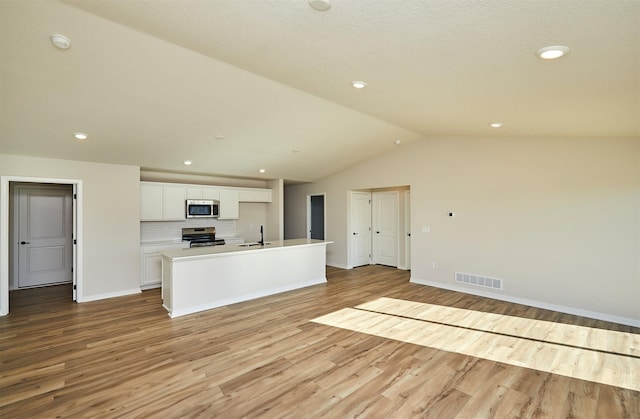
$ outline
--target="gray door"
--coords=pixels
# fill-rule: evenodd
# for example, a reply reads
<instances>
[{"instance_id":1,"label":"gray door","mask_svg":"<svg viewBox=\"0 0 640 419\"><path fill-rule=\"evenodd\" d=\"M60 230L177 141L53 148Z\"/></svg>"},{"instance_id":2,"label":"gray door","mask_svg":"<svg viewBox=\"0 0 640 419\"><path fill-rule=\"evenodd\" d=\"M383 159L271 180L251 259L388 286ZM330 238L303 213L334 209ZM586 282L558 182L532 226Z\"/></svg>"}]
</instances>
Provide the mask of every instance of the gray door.
<instances>
[{"instance_id":1,"label":"gray door","mask_svg":"<svg viewBox=\"0 0 640 419\"><path fill-rule=\"evenodd\" d=\"M324 210L325 204L324 199L324 195L314 195L310 197L310 216L311 220L310 237L312 239L324 240L325 222L325 217Z\"/></svg>"},{"instance_id":2,"label":"gray door","mask_svg":"<svg viewBox=\"0 0 640 419\"><path fill-rule=\"evenodd\" d=\"M17 281L19 288L42 286L61 283L72 282L73 250L73 214L72 205L73 189L72 185L52 185L35 184L31 185L17 185L16 190L18 197L18 233L17 237L18 263Z\"/></svg>"}]
</instances>

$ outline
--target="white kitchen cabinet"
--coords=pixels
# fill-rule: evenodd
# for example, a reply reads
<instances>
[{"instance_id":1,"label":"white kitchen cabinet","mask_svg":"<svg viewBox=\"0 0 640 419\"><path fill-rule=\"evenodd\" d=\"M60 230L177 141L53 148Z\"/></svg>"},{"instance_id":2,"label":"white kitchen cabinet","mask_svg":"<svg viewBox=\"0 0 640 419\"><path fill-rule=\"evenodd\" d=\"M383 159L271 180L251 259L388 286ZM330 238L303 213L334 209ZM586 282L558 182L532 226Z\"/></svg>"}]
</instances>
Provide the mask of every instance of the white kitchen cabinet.
<instances>
[{"instance_id":1,"label":"white kitchen cabinet","mask_svg":"<svg viewBox=\"0 0 640 419\"><path fill-rule=\"evenodd\" d=\"M272 190L270 189L265 189L261 190L255 190L253 191L254 197L254 202L272 202Z\"/></svg>"},{"instance_id":2,"label":"white kitchen cabinet","mask_svg":"<svg viewBox=\"0 0 640 419\"><path fill-rule=\"evenodd\" d=\"M203 185L150 182L143 181L140 186L141 194L141 221L180 221L185 220L185 200L190 199L215 200L220 202L220 220L239 219L239 202L272 202L272 189L222 187Z\"/></svg>"},{"instance_id":3,"label":"white kitchen cabinet","mask_svg":"<svg viewBox=\"0 0 640 419\"><path fill-rule=\"evenodd\" d=\"M219 200L219 188L215 187L204 186L194 185L187 185L186 190L186 199L203 200Z\"/></svg>"},{"instance_id":4,"label":"white kitchen cabinet","mask_svg":"<svg viewBox=\"0 0 640 419\"><path fill-rule=\"evenodd\" d=\"M220 189L219 210L219 219L239 219L239 191L236 189L228 189Z\"/></svg>"},{"instance_id":5,"label":"white kitchen cabinet","mask_svg":"<svg viewBox=\"0 0 640 419\"><path fill-rule=\"evenodd\" d=\"M186 192L186 187L181 185L172 186L166 185L163 188L163 220L185 220L186 218L185 212Z\"/></svg>"},{"instance_id":6,"label":"white kitchen cabinet","mask_svg":"<svg viewBox=\"0 0 640 419\"><path fill-rule=\"evenodd\" d=\"M252 202L254 198L254 195L252 190L244 189L238 191L239 197L239 201L244 202Z\"/></svg>"},{"instance_id":7,"label":"white kitchen cabinet","mask_svg":"<svg viewBox=\"0 0 640 419\"><path fill-rule=\"evenodd\" d=\"M182 242L173 242L175 243L170 243L147 245L141 245L141 272L140 287L142 290L161 287L162 279L162 257L160 253L161 251L171 249L180 249L189 248L189 244Z\"/></svg>"},{"instance_id":8,"label":"white kitchen cabinet","mask_svg":"<svg viewBox=\"0 0 640 419\"><path fill-rule=\"evenodd\" d=\"M239 202L272 202L272 189L259 189L247 188L239 189Z\"/></svg>"},{"instance_id":9,"label":"white kitchen cabinet","mask_svg":"<svg viewBox=\"0 0 640 419\"><path fill-rule=\"evenodd\" d=\"M140 189L140 195L141 221L162 221L185 220L185 212L186 186L178 184L168 184L149 182L141 182Z\"/></svg>"},{"instance_id":10,"label":"white kitchen cabinet","mask_svg":"<svg viewBox=\"0 0 640 419\"><path fill-rule=\"evenodd\" d=\"M141 280L141 289L157 288L161 285L162 277L162 258L161 253L153 253L143 254L142 259L142 264L141 266L143 273Z\"/></svg>"},{"instance_id":11,"label":"white kitchen cabinet","mask_svg":"<svg viewBox=\"0 0 640 419\"><path fill-rule=\"evenodd\" d=\"M158 221L163 219L163 184L145 183L141 183L140 188L141 201L140 205L141 211L141 221Z\"/></svg>"},{"instance_id":12,"label":"white kitchen cabinet","mask_svg":"<svg viewBox=\"0 0 640 419\"><path fill-rule=\"evenodd\" d=\"M204 186L206 187L203 187L202 195L202 199L209 200L219 200L220 198L220 189L215 187L210 187Z\"/></svg>"},{"instance_id":13,"label":"white kitchen cabinet","mask_svg":"<svg viewBox=\"0 0 640 419\"><path fill-rule=\"evenodd\" d=\"M203 199L203 187L199 186L187 186L186 189L186 199L199 200Z\"/></svg>"}]
</instances>

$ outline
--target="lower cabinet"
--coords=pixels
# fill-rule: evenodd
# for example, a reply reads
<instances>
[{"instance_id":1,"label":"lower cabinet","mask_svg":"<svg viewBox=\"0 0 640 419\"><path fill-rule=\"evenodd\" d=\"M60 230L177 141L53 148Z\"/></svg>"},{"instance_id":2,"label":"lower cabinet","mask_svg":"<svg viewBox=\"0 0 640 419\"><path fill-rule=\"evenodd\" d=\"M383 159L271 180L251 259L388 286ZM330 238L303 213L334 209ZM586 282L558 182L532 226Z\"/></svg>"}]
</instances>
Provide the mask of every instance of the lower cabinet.
<instances>
[{"instance_id":1,"label":"lower cabinet","mask_svg":"<svg viewBox=\"0 0 640 419\"><path fill-rule=\"evenodd\" d=\"M162 282L162 257L160 252L166 249L173 249L188 248L190 244L179 242L181 243L167 244L141 245L141 276L140 287L142 290L160 287Z\"/></svg>"},{"instance_id":2,"label":"lower cabinet","mask_svg":"<svg viewBox=\"0 0 640 419\"><path fill-rule=\"evenodd\" d=\"M143 259L142 267L143 273L141 280L141 289L146 289L159 287L161 285L162 275L162 256L157 252L142 255Z\"/></svg>"}]
</instances>

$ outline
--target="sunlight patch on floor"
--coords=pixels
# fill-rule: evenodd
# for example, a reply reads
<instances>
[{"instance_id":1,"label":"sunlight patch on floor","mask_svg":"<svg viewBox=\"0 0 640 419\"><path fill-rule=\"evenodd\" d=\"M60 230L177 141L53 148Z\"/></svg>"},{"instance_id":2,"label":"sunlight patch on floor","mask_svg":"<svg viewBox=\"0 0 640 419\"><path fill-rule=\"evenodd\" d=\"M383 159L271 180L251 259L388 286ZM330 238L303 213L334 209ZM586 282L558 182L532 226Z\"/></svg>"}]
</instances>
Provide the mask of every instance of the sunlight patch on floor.
<instances>
[{"instance_id":1,"label":"sunlight patch on floor","mask_svg":"<svg viewBox=\"0 0 640 419\"><path fill-rule=\"evenodd\" d=\"M461 354L584 380L640 391L640 335L510 316L388 298L383 297L356 307L343 309L312 320L317 323Z\"/></svg>"}]
</instances>

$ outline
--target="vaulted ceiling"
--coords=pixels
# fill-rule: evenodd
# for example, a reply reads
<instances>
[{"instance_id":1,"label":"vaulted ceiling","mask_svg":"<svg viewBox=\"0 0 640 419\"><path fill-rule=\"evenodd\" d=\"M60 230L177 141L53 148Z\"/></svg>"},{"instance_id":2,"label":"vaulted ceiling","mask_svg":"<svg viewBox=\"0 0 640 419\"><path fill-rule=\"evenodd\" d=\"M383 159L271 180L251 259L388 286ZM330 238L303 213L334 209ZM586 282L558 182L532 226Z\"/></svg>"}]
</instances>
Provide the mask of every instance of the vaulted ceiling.
<instances>
[{"instance_id":1,"label":"vaulted ceiling","mask_svg":"<svg viewBox=\"0 0 640 419\"><path fill-rule=\"evenodd\" d=\"M553 137L640 137L640 2L616 0L549 1L499 0L332 0L328 11L314 10L306 0L0 0L0 153L136 165L147 169L309 182L320 179L361 161L430 136ZM541 60L535 51L549 45L567 45L571 52L558 60ZM70 49L55 48L49 37L59 33L71 39ZM73 140L73 132L86 132L90 137L84 141ZM354 89L351 84L355 79L367 82L366 89ZM501 129L488 126L492 122L503 122Z\"/></svg>"}]
</instances>

